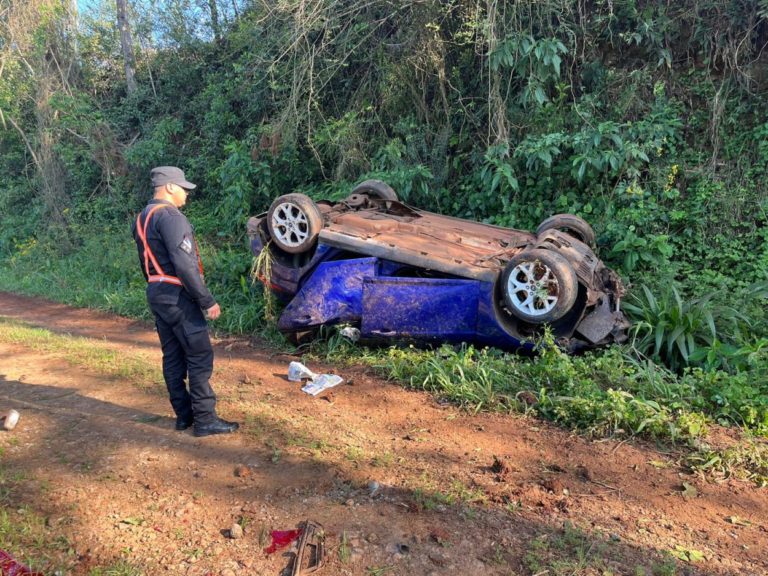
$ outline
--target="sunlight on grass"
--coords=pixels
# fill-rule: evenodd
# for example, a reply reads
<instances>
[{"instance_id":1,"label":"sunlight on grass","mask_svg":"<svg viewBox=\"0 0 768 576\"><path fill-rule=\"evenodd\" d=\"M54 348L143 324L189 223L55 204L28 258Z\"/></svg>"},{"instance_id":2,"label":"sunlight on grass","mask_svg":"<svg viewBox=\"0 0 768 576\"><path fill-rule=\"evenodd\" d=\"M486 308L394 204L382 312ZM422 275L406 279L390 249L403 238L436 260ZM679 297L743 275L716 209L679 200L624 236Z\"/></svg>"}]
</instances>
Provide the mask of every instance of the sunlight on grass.
<instances>
[{"instance_id":1,"label":"sunlight on grass","mask_svg":"<svg viewBox=\"0 0 768 576\"><path fill-rule=\"evenodd\" d=\"M13 320L0 317L0 342L16 344L64 359L74 365L88 368L106 376L128 379L144 388L156 388L163 383L162 373L157 361L139 353L117 349L104 342L87 338L60 335L44 329L38 328Z\"/></svg>"}]
</instances>

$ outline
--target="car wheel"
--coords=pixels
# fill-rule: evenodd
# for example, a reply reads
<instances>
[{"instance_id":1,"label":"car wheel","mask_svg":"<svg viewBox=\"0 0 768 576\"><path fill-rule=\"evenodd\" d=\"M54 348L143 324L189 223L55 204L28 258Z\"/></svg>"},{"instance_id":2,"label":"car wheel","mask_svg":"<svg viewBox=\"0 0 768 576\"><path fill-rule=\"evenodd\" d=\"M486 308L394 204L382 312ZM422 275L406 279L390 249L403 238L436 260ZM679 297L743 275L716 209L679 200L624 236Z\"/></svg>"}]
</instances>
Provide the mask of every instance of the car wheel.
<instances>
[{"instance_id":1,"label":"car wheel","mask_svg":"<svg viewBox=\"0 0 768 576\"><path fill-rule=\"evenodd\" d=\"M557 214L546 219L537 227L536 234L538 235L548 230L555 229L562 231L572 236L591 247L596 246L596 236L591 226L584 220L577 216L569 214Z\"/></svg>"},{"instance_id":2,"label":"car wheel","mask_svg":"<svg viewBox=\"0 0 768 576\"><path fill-rule=\"evenodd\" d=\"M577 276L571 264L561 254L543 249L531 249L520 253L509 261L502 275L502 287L505 304L510 313L517 318L529 323L538 324L556 321L568 313L575 304L578 293Z\"/></svg>"},{"instance_id":3,"label":"car wheel","mask_svg":"<svg viewBox=\"0 0 768 576\"><path fill-rule=\"evenodd\" d=\"M316 241L323 226L322 214L316 204L308 196L301 194L288 194L279 197L273 202L268 212L267 223L271 238L277 247L291 254L298 254L310 250Z\"/></svg>"},{"instance_id":4,"label":"car wheel","mask_svg":"<svg viewBox=\"0 0 768 576\"><path fill-rule=\"evenodd\" d=\"M367 194L373 197L388 201L398 201L398 197L394 189L384 182L379 180L371 179L372 180L367 180L359 184L352 190L351 194Z\"/></svg>"}]
</instances>

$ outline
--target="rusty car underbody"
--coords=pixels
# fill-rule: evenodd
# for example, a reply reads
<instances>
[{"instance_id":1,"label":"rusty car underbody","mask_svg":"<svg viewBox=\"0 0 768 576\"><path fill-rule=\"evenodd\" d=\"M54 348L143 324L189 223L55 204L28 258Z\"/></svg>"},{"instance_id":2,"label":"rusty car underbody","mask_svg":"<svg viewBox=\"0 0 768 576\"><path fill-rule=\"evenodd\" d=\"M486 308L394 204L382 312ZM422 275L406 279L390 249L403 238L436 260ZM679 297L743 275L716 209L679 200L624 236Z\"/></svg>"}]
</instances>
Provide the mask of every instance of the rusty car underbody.
<instances>
[{"instance_id":1,"label":"rusty car underbody","mask_svg":"<svg viewBox=\"0 0 768 576\"><path fill-rule=\"evenodd\" d=\"M531 342L548 325L562 347L572 351L626 340L628 322L618 307L625 290L618 275L607 268L592 250L595 235L585 221L570 215L558 215L547 220L534 233L473 222L416 209L399 201L394 191L381 181L366 181L341 202L315 201L297 193L276 198L269 212L249 220L248 227L252 250L257 255L268 249L270 266L262 269L261 278L288 303L277 324L284 333L295 335L310 333L325 324L349 324L359 328L364 339L401 338L423 341L470 342L510 349L532 346Z\"/></svg>"}]
</instances>

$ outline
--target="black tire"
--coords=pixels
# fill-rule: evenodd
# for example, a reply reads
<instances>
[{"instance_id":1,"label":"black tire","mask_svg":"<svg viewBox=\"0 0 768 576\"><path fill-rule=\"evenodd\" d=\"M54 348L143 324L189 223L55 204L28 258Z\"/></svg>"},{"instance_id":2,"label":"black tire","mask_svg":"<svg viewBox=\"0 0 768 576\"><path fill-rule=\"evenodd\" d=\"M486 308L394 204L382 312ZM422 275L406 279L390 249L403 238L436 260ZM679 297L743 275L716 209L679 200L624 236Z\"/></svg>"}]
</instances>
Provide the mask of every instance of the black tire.
<instances>
[{"instance_id":1,"label":"black tire","mask_svg":"<svg viewBox=\"0 0 768 576\"><path fill-rule=\"evenodd\" d=\"M384 182L379 180L371 179L372 180L367 180L359 184L352 190L351 194L367 194L371 197L378 198L387 201L399 201L398 197L395 191L389 185Z\"/></svg>"},{"instance_id":2,"label":"black tire","mask_svg":"<svg viewBox=\"0 0 768 576\"><path fill-rule=\"evenodd\" d=\"M558 214L545 219L536 230L536 234L539 235L547 230L556 229L562 231L584 243L591 247L595 247L596 243L596 236L594 231L590 225L584 220L577 216L569 214Z\"/></svg>"},{"instance_id":3,"label":"black tire","mask_svg":"<svg viewBox=\"0 0 768 576\"><path fill-rule=\"evenodd\" d=\"M531 249L514 256L508 263L503 271L501 287L506 308L513 316L530 324L551 323L565 316L573 307L576 302L578 291L577 277L573 268L565 257L553 251L542 249Z\"/></svg>"},{"instance_id":4,"label":"black tire","mask_svg":"<svg viewBox=\"0 0 768 576\"><path fill-rule=\"evenodd\" d=\"M290 254L298 254L306 252L312 249L323 226L323 217L317 205L306 195L294 193L281 196L274 200L268 212L267 223L271 239L277 247Z\"/></svg>"}]
</instances>

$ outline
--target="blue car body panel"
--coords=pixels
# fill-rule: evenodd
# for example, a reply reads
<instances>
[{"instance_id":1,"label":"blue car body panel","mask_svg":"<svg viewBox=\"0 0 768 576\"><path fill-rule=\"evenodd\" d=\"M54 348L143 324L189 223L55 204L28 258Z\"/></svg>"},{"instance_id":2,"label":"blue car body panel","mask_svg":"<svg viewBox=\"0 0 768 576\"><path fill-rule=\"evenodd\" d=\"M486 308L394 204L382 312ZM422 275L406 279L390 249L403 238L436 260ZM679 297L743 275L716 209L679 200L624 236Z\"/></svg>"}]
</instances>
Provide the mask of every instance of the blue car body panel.
<instances>
[{"instance_id":1,"label":"blue car body panel","mask_svg":"<svg viewBox=\"0 0 768 576\"><path fill-rule=\"evenodd\" d=\"M377 258L362 258L358 259L332 261L319 263L307 280L286 307L278 322L278 329L286 331L298 331L324 324L358 323L362 315L363 285L364 279L372 277L376 274Z\"/></svg>"},{"instance_id":2,"label":"blue car body panel","mask_svg":"<svg viewBox=\"0 0 768 576\"><path fill-rule=\"evenodd\" d=\"M498 323L493 312L493 283L469 279L421 278L394 276L403 265L374 257L318 261L323 258L336 256L338 251L319 244L315 257L306 266L281 273L283 283L300 287L288 303L278 321L278 328L285 332L300 332L324 325L349 323L360 327L362 337L368 339L397 338L455 343L468 342L512 348L533 346L509 335ZM273 276L273 286L277 279Z\"/></svg>"},{"instance_id":3,"label":"blue car body panel","mask_svg":"<svg viewBox=\"0 0 768 576\"><path fill-rule=\"evenodd\" d=\"M361 332L363 336L403 336L419 338L458 338L466 340L476 333L479 286L479 281L459 279L378 277L365 278L363 285L363 310Z\"/></svg>"}]
</instances>

